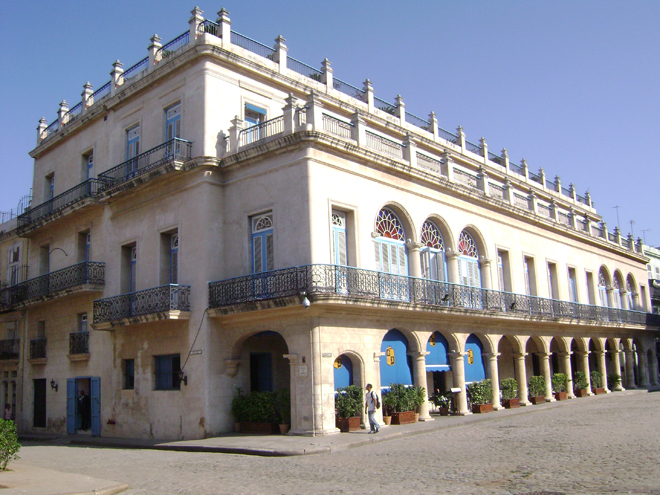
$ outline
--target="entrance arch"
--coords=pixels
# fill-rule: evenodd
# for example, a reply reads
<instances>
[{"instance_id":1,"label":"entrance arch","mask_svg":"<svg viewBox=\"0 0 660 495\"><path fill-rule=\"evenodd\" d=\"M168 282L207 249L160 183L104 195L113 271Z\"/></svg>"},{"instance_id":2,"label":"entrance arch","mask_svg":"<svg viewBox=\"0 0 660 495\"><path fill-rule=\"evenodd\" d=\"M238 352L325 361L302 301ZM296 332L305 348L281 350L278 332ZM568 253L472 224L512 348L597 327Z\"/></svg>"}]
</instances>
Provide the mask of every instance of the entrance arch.
<instances>
[{"instance_id":1,"label":"entrance arch","mask_svg":"<svg viewBox=\"0 0 660 495\"><path fill-rule=\"evenodd\" d=\"M449 348L448 340L439 332L435 331L427 341L425 362L427 374L427 383L432 390L428 392L430 396L437 392L441 393L448 391L452 387L451 364L448 356Z\"/></svg>"},{"instance_id":2,"label":"entrance arch","mask_svg":"<svg viewBox=\"0 0 660 495\"><path fill-rule=\"evenodd\" d=\"M405 385L413 385L412 368L411 358L408 354L408 341L404 334L395 328L386 333L381 344L381 352L384 354L380 356L380 368L381 388L388 387L392 383L401 383Z\"/></svg>"},{"instance_id":3,"label":"entrance arch","mask_svg":"<svg viewBox=\"0 0 660 495\"><path fill-rule=\"evenodd\" d=\"M263 331L246 338L240 348L240 361L245 364L242 380L242 388L248 392L257 391L263 392L290 388L290 367L289 362L284 356L288 351L288 347L284 338L279 333L272 331Z\"/></svg>"},{"instance_id":4,"label":"entrance arch","mask_svg":"<svg viewBox=\"0 0 660 495\"><path fill-rule=\"evenodd\" d=\"M474 334L470 334L467 339L465 346L465 379L466 383L484 380L486 376L485 366L483 358L483 345L479 338Z\"/></svg>"}]
</instances>

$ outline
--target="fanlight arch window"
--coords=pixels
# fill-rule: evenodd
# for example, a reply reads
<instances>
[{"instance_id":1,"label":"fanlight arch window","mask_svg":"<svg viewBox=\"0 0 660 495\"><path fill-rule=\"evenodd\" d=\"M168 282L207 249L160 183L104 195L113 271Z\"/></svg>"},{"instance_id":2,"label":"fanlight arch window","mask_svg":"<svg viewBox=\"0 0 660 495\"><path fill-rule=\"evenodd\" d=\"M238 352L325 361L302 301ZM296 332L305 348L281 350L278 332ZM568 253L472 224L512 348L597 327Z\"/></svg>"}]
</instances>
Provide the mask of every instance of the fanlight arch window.
<instances>
[{"instance_id":1,"label":"fanlight arch window","mask_svg":"<svg viewBox=\"0 0 660 495\"><path fill-rule=\"evenodd\" d=\"M615 308L621 309L622 305L621 293L619 277L615 274L613 278L612 288L613 290L613 303Z\"/></svg>"},{"instance_id":2,"label":"fanlight arch window","mask_svg":"<svg viewBox=\"0 0 660 495\"><path fill-rule=\"evenodd\" d=\"M464 230L459 234L458 251L459 276L461 284L472 287L481 287L480 269L478 260L479 254L476 243L470 233Z\"/></svg>"},{"instance_id":3,"label":"fanlight arch window","mask_svg":"<svg viewBox=\"0 0 660 495\"><path fill-rule=\"evenodd\" d=\"M607 294L607 280L604 272L602 267L598 275L598 288L600 303L601 307L609 307L608 301Z\"/></svg>"},{"instance_id":4,"label":"fanlight arch window","mask_svg":"<svg viewBox=\"0 0 660 495\"><path fill-rule=\"evenodd\" d=\"M635 308L633 296L633 284L631 280L629 276L626 282L626 286L628 302L628 307L630 310L634 310Z\"/></svg>"},{"instance_id":5,"label":"fanlight arch window","mask_svg":"<svg viewBox=\"0 0 660 495\"><path fill-rule=\"evenodd\" d=\"M422 276L424 278L445 282L447 281L447 266L445 252L445 244L441 233L437 226L431 221L427 221L423 224L420 241L423 246L420 253L421 258Z\"/></svg>"},{"instance_id":6,"label":"fanlight arch window","mask_svg":"<svg viewBox=\"0 0 660 495\"><path fill-rule=\"evenodd\" d=\"M408 271L407 254L405 246L405 232L399 219L394 212L387 208L382 208L379 213L376 222L376 230L377 236L375 240L375 253L376 269L383 272L401 275L407 275Z\"/></svg>"}]
</instances>

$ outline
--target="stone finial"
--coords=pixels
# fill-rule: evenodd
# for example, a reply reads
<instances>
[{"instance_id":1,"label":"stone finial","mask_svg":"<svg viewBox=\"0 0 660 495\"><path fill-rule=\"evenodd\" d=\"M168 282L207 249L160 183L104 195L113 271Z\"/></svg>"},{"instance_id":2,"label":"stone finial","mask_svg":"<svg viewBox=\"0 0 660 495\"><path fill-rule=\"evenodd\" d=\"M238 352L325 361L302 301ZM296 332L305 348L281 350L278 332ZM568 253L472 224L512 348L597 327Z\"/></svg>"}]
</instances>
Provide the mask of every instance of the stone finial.
<instances>
[{"instance_id":1,"label":"stone finial","mask_svg":"<svg viewBox=\"0 0 660 495\"><path fill-rule=\"evenodd\" d=\"M93 94L93 87L88 80L83 87L83 92L81 93L82 101L82 110L83 112L88 108L93 105L94 101Z\"/></svg>"},{"instance_id":2,"label":"stone finial","mask_svg":"<svg viewBox=\"0 0 660 495\"><path fill-rule=\"evenodd\" d=\"M368 111L373 114L374 108L374 89L372 84L370 80L366 79L363 84L363 92L364 90L363 100L368 106Z\"/></svg>"},{"instance_id":3,"label":"stone finial","mask_svg":"<svg viewBox=\"0 0 660 495\"><path fill-rule=\"evenodd\" d=\"M223 8L217 13L218 17L216 21L220 28L219 31L218 36L222 38L223 43L231 43L231 21L229 17L229 12Z\"/></svg>"},{"instance_id":4,"label":"stone finial","mask_svg":"<svg viewBox=\"0 0 660 495\"><path fill-rule=\"evenodd\" d=\"M162 48L161 39L156 33L150 39L151 43L148 48L149 58L149 66L150 68L156 65L162 58L162 50L159 50Z\"/></svg>"},{"instance_id":5,"label":"stone finial","mask_svg":"<svg viewBox=\"0 0 660 495\"><path fill-rule=\"evenodd\" d=\"M405 123L405 104L403 98L400 94L398 94L395 99L396 103L396 115L400 120L402 126L404 121Z\"/></svg>"},{"instance_id":6,"label":"stone finial","mask_svg":"<svg viewBox=\"0 0 660 495\"><path fill-rule=\"evenodd\" d=\"M322 62L322 71L321 82L326 85L326 93L333 88L333 70L331 66L331 62L326 58Z\"/></svg>"},{"instance_id":7,"label":"stone finial","mask_svg":"<svg viewBox=\"0 0 660 495\"><path fill-rule=\"evenodd\" d=\"M112 80L112 90L116 89L123 84L123 68L122 70L123 64L117 59L113 64L113 69L110 73Z\"/></svg>"},{"instance_id":8,"label":"stone finial","mask_svg":"<svg viewBox=\"0 0 660 495\"><path fill-rule=\"evenodd\" d=\"M288 49L285 43L286 39L282 35L278 35L278 37L274 40L275 42L273 57L273 61L279 65L279 72L282 73L286 71L287 65L287 55Z\"/></svg>"},{"instance_id":9,"label":"stone finial","mask_svg":"<svg viewBox=\"0 0 660 495\"><path fill-rule=\"evenodd\" d=\"M433 134L434 141L438 141L437 140L439 136L438 127L438 123L436 115L432 110L429 115L430 129L426 129Z\"/></svg>"},{"instance_id":10,"label":"stone finial","mask_svg":"<svg viewBox=\"0 0 660 495\"><path fill-rule=\"evenodd\" d=\"M44 116L39 120L39 124L37 128L37 144L39 144L42 140L46 138L47 136L46 130L48 126L47 121Z\"/></svg>"},{"instance_id":11,"label":"stone finial","mask_svg":"<svg viewBox=\"0 0 660 495\"><path fill-rule=\"evenodd\" d=\"M66 100L62 100L59 105L58 114L58 118L60 126L65 125L68 121L68 114L69 108L67 103Z\"/></svg>"}]
</instances>

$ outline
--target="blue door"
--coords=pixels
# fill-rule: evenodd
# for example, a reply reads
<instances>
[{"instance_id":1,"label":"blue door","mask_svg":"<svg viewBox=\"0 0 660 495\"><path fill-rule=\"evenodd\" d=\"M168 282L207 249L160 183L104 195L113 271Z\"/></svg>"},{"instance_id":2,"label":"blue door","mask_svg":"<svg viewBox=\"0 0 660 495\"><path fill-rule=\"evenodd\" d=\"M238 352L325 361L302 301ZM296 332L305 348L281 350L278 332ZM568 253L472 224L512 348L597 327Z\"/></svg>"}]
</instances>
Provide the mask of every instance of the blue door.
<instances>
[{"instance_id":1,"label":"blue door","mask_svg":"<svg viewBox=\"0 0 660 495\"><path fill-rule=\"evenodd\" d=\"M93 436L100 436L101 430L101 411L100 402L101 396L100 381L100 377L91 377L90 382L91 415L91 428Z\"/></svg>"},{"instance_id":2,"label":"blue door","mask_svg":"<svg viewBox=\"0 0 660 495\"><path fill-rule=\"evenodd\" d=\"M250 353L250 373L251 391L273 391L272 358L272 354L268 353Z\"/></svg>"},{"instance_id":3,"label":"blue door","mask_svg":"<svg viewBox=\"0 0 660 495\"><path fill-rule=\"evenodd\" d=\"M77 420L78 416L77 407L78 403L77 396L77 384L75 378L67 379L67 434L76 434L77 430Z\"/></svg>"}]
</instances>

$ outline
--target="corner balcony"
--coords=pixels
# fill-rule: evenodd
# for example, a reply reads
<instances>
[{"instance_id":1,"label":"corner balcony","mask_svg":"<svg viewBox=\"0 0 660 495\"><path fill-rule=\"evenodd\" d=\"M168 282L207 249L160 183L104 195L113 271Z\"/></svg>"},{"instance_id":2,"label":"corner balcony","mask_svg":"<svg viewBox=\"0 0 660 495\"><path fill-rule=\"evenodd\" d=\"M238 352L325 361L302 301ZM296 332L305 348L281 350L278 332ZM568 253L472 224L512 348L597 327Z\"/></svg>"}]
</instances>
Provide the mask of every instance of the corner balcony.
<instances>
[{"instance_id":1,"label":"corner balcony","mask_svg":"<svg viewBox=\"0 0 660 495\"><path fill-rule=\"evenodd\" d=\"M30 353L28 361L33 365L42 364L46 364L47 360L46 346L47 342L47 338L39 338L30 340Z\"/></svg>"},{"instance_id":2,"label":"corner balcony","mask_svg":"<svg viewBox=\"0 0 660 495\"><path fill-rule=\"evenodd\" d=\"M290 268L209 283L209 315L214 316L283 306L289 304L300 304L301 295L305 294L313 302L330 301L343 302L347 300L391 307L475 315L525 319L531 317L554 321L558 320L635 325L647 325L647 316L645 312L602 307L486 289L343 266L317 264Z\"/></svg>"},{"instance_id":3,"label":"corner balcony","mask_svg":"<svg viewBox=\"0 0 660 495\"><path fill-rule=\"evenodd\" d=\"M186 320L190 318L190 286L170 284L163 286L101 299L94 301L92 328L96 330L111 330L117 327L132 325L161 320Z\"/></svg>"},{"instance_id":4,"label":"corner balcony","mask_svg":"<svg viewBox=\"0 0 660 495\"><path fill-rule=\"evenodd\" d=\"M5 339L0 341L0 360L6 361L7 360L19 360L20 339Z\"/></svg>"},{"instance_id":5,"label":"corner balcony","mask_svg":"<svg viewBox=\"0 0 660 495\"><path fill-rule=\"evenodd\" d=\"M84 361L89 360L90 355L89 346L89 331L83 331L81 332L74 332L69 334L69 352L68 357L70 361Z\"/></svg>"},{"instance_id":6,"label":"corner balcony","mask_svg":"<svg viewBox=\"0 0 660 495\"><path fill-rule=\"evenodd\" d=\"M179 138L175 138L165 142L158 146L136 156L100 174L97 179L102 183L100 191L107 196L133 188L158 176L173 170L181 170L185 162L191 158L192 143Z\"/></svg>"},{"instance_id":7,"label":"corner balcony","mask_svg":"<svg viewBox=\"0 0 660 495\"><path fill-rule=\"evenodd\" d=\"M104 289L104 278L105 262L82 262L75 265L34 278L7 288L2 291L7 291L9 305L13 310L45 302L57 298L80 292L98 292Z\"/></svg>"},{"instance_id":8,"label":"corner balcony","mask_svg":"<svg viewBox=\"0 0 660 495\"><path fill-rule=\"evenodd\" d=\"M101 182L96 179L89 179L55 197L25 212L18 216L18 231L20 235L24 235L33 231L57 219L74 211L80 210L89 205L94 203L92 198L96 197L100 189Z\"/></svg>"}]
</instances>

